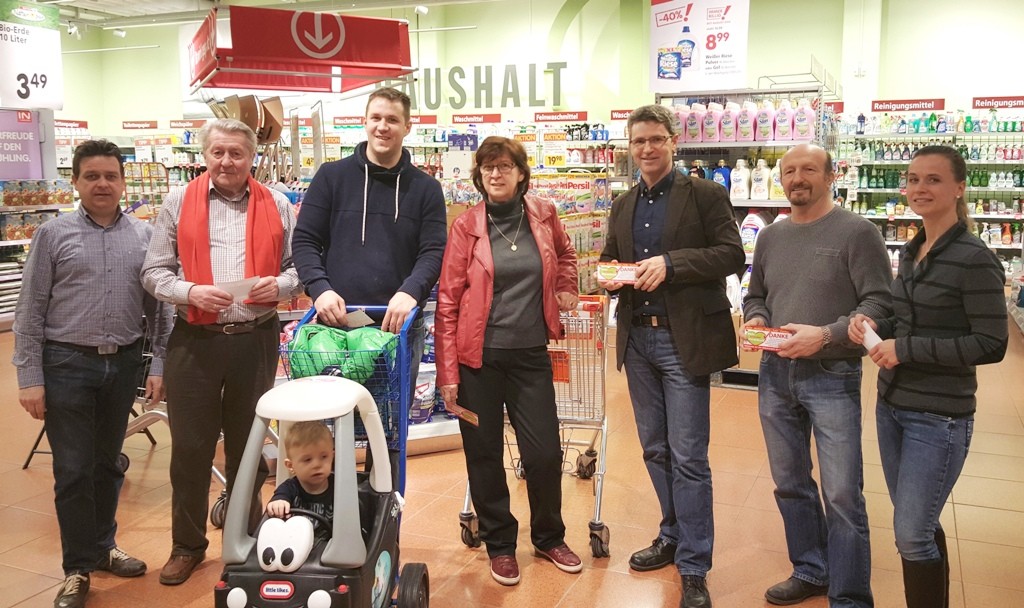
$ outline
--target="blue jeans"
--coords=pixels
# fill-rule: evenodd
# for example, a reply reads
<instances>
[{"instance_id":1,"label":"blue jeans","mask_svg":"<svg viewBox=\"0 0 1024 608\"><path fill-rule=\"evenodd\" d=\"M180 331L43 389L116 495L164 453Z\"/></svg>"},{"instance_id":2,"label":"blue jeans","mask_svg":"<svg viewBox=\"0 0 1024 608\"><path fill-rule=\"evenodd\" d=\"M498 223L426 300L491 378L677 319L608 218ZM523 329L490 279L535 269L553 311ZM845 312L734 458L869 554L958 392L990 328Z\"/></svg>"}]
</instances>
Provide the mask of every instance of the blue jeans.
<instances>
[{"instance_id":1,"label":"blue jeans","mask_svg":"<svg viewBox=\"0 0 1024 608\"><path fill-rule=\"evenodd\" d=\"M784 523L789 557L794 566L793 577L817 585L829 585L830 607L872 607L869 531L863 493L861 430L861 359L820 360L808 359L785 359L767 351L761 359L759 381L759 411L773 479L776 485L775 495ZM822 489L821 495L812 476L810 445L812 431L816 442Z\"/></svg>"},{"instance_id":2,"label":"blue jeans","mask_svg":"<svg viewBox=\"0 0 1024 608\"><path fill-rule=\"evenodd\" d=\"M670 330L666 328L630 327L625 358L626 375L644 460L661 507L660 537L678 545L674 561L681 575L705 576L711 567L714 532L711 469L707 458L710 435L710 376L694 376L683 367Z\"/></svg>"},{"instance_id":3,"label":"blue jeans","mask_svg":"<svg viewBox=\"0 0 1024 608\"><path fill-rule=\"evenodd\" d=\"M133 346L124 348L114 355L88 354L82 351L47 342L43 350L44 383L46 408L45 426L53 457L55 503L62 544L64 574L92 572L102 554L115 546L116 524L115 517L124 474L116 462L121 451L129 415L135 397L142 360L142 340Z\"/></svg>"},{"instance_id":4,"label":"blue jeans","mask_svg":"<svg viewBox=\"0 0 1024 608\"><path fill-rule=\"evenodd\" d=\"M930 561L942 558L934 540L936 530L940 529L939 518L944 505L962 469L968 453L973 432L974 416L958 418L923 412L918 412L893 408L880 395L876 409L876 419L882 466L891 499L894 505L894 529L897 548L906 561Z\"/></svg>"}]
</instances>

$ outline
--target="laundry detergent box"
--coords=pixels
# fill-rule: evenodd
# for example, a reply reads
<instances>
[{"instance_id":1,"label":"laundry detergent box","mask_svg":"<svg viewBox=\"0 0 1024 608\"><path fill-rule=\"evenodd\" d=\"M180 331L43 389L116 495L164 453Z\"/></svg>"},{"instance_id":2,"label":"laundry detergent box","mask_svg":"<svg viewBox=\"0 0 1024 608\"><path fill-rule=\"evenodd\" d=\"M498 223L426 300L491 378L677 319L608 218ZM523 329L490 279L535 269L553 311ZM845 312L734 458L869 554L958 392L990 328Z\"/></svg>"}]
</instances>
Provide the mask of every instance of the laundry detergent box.
<instances>
[{"instance_id":1,"label":"laundry detergent box","mask_svg":"<svg viewBox=\"0 0 1024 608\"><path fill-rule=\"evenodd\" d=\"M741 342L742 349L757 350L778 351L786 340L787 340L793 335L792 331L779 328L759 327L748 327L742 329Z\"/></svg>"},{"instance_id":2,"label":"laundry detergent box","mask_svg":"<svg viewBox=\"0 0 1024 608\"><path fill-rule=\"evenodd\" d=\"M636 282L636 276L638 265L634 264L620 263L599 263L597 267L597 274L600 279L605 281L616 282L631 285Z\"/></svg>"}]
</instances>

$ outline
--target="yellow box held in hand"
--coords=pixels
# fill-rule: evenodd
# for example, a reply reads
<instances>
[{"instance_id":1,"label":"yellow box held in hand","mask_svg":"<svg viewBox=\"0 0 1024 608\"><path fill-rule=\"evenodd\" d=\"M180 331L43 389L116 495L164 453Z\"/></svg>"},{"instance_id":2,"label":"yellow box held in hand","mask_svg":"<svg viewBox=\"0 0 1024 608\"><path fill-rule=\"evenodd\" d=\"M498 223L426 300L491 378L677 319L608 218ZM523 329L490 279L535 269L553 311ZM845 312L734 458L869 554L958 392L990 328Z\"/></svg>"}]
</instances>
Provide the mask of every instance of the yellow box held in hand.
<instances>
[{"instance_id":1,"label":"yellow box held in hand","mask_svg":"<svg viewBox=\"0 0 1024 608\"><path fill-rule=\"evenodd\" d=\"M635 283L638 266L637 264L619 263L599 263L597 269L598 278L605 281L616 282L631 285Z\"/></svg>"},{"instance_id":2,"label":"yellow box held in hand","mask_svg":"<svg viewBox=\"0 0 1024 608\"><path fill-rule=\"evenodd\" d=\"M779 350L784 342L794 335L792 331L779 328L757 327L742 328L741 343L741 347L748 350L765 350L774 352Z\"/></svg>"}]
</instances>

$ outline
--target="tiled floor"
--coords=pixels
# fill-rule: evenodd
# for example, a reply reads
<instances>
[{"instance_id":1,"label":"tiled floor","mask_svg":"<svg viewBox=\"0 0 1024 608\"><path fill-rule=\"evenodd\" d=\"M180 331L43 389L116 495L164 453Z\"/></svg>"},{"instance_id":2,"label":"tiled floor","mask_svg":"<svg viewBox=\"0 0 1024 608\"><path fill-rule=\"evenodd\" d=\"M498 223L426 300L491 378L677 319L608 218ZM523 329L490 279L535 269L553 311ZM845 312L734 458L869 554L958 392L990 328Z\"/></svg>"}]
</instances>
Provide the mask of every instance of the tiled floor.
<instances>
[{"instance_id":1,"label":"tiled floor","mask_svg":"<svg viewBox=\"0 0 1024 608\"><path fill-rule=\"evenodd\" d=\"M484 549L469 549L461 543L458 522L465 486L464 458L459 450L411 458L402 539L402 561L423 561L429 565L432 604L439 607L533 606L538 608L607 607L654 608L678 605L679 579L671 569L642 574L628 570L628 555L654 538L658 519L656 502L641 460L623 375L609 371L607 393L609 432L602 518L611 530L611 557L597 560L589 555L588 528L594 505L592 482L564 477L564 511L569 543L583 558L585 567L580 575L565 574L530 554L528 530L522 526L519 555L523 581L516 588L501 587L490 579ZM943 516L952 555L952 607L1005 608L1024 606L1024 401L1024 338L1012 327L1010 351L1002 364L981 368L980 406L970 458ZM711 460L714 477L716 530L715 563L708 580L716 608L764 607L763 590L789 574L781 521L775 506L753 391L715 389L713 393ZM60 544L54 514L49 456L39 455L26 471L20 467L40 427L17 404L13 369L5 364L0 366L0 411L5 421L0 439L0 606L48 607L60 578ZM179 608L212 606L212 587L219 577L220 532L213 532L209 557L189 582L176 588L160 586L156 572L170 552L168 463L169 441L165 425L152 426L159 443L153 448L142 435L128 438L125 451L132 461L121 496L119 545L147 561L152 572L139 579L121 580L102 573L94 576L89 605L94 608L132 606ZM868 365L865 375L865 487L872 530L873 584L877 607L903 607L901 570L891 531L892 507L884 487L873 421L874 370ZM521 520L528 521L525 484L509 475L514 511ZM9 361L14 337L0 333L0 361ZM821 598L802 604L810 608L827 606Z\"/></svg>"}]
</instances>

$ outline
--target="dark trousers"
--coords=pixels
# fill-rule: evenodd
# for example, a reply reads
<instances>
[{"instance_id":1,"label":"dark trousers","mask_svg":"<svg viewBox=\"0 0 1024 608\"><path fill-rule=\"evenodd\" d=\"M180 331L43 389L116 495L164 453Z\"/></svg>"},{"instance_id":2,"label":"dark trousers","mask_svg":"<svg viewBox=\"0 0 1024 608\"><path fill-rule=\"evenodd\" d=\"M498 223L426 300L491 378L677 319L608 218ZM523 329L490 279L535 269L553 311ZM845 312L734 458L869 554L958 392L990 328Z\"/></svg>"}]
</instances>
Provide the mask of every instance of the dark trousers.
<instances>
[{"instance_id":1,"label":"dark trousers","mask_svg":"<svg viewBox=\"0 0 1024 608\"><path fill-rule=\"evenodd\" d=\"M232 335L211 332L178 319L169 339L165 371L165 379L172 444L170 475L172 487L172 554L200 555L209 545L206 535L211 469L218 439L223 431L227 486L229 497L252 424L257 400L273 386L278 358L279 322L275 316L248 333ZM269 472L266 462L261 458L252 499L250 530L259 520L263 508L258 493Z\"/></svg>"},{"instance_id":2,"label":"dark trousers","mask_svg":"<svg viewBox=\"0 0 1024 608\"><path fill-rule=\"evenodd\" d=\"M460 365L459 403L479 416L479 428L460 420L460 424L473 504L479 519L480 534L490 557L515 554L519 523L511 512L503 458L504 405L515 433L526 481L530 510L531 541L540 550L548 550L563 544L565 529L561 514L561 471L562 456L551 365L545 346L525 349L484 349L482 366L479 370Z\"/></svg>"},{"instance_id":3,"label":"dark trousers","mask_svg":"<svg viewBox=\"0 0 1024 608\"><path fill-rule=\"evenodd\" d=\"M115 516L124 475L116 461L121 451L129 415L136 394L138 374L142 364L142 340L111 355L92 354L52 343L43 346L44 383L46 407L45 426L53 457L55 504L62 544L64 574L93 571L101 554L114 547L117 527Z\"/></svg>"}]
</instances>

